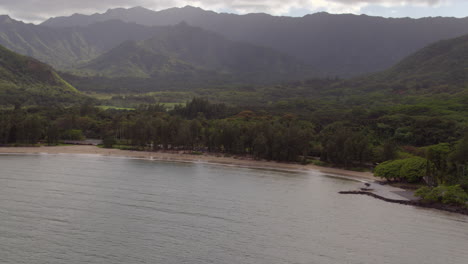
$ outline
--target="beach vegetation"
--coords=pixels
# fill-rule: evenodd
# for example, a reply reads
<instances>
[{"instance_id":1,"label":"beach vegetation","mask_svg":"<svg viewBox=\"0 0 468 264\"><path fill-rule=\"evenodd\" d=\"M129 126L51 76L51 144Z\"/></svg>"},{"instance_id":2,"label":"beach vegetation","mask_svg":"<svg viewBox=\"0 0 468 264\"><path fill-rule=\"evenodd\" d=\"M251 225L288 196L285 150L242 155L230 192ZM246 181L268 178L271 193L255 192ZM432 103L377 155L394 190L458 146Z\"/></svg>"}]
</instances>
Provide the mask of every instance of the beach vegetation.
<instances>
[{"instance_id":1,"label":"beach vegetation","mask_svg":"<svg viewBox=\"0 0 468 264\"><path fill-rule=\"evenodd\" d=\"M430 187L426 186L422 187L415 192L415 196L416 196L422 199L422 201L429 202L433 203L438 202L446 204L459 205L465 205L468 201L468 195L466 191L459 185L445 186L447 185L441 185L436 187Z\"/></svg>"},{"instance_id":2,"label":"beach vegetation","mask_svg":"<svg viewBox=\"0 0 468 264\"><path fill-rule=\"evenodd\" d=\"M419 157L413 157L411 158L403 159L388 161L380 164L375 168L374 173L377 176L388 180L392 180L405 181L411 183L419 182L426 176L428 167L428 162L426 159Z\"/></svg>"}]
</instances>

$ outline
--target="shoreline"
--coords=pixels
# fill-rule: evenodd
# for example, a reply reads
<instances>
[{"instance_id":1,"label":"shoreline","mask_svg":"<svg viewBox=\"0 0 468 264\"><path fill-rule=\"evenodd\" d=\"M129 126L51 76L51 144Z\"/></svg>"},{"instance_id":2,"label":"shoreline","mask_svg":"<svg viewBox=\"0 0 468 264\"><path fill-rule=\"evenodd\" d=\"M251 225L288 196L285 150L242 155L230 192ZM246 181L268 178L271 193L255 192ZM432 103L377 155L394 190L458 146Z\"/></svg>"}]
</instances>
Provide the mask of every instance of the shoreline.
<instances>
[{"instance_id":1,"label":"shoreline","mask_svg":"<svg viewBox=\"0 0 468 264\"><path fill-rule=\"evenodd\" d=\"M468 216L468 207L450 205L441 203L427 203L417 200L410 200L392 199L385 197L379 195L372 192L366 191L341 191L340 194L366 195L389 203L399 204L412 206L424 208L433 209L448 212Z\"/></svg>"},{"instance_id":2,"label":"shoreline","mask_svg":"<svg viewBox=\"0 0 468 264\"><path fill-rule=\"evenodd\" d=\"M229 157L213 154L194 155L185 153L181 151L154 152L99 148L96 146L70 145L72 146L52 146L30 147L0 147L0 154L31 154L36 155L45 154L58 155L62 154L83 155L95 155L107 157L128 158L149 160L171 162L178 162L203 163L212 165L231 166L256 169L279 170L293 172L320 172L330 177L335 177L354 181L364 184L371 184L373 189L372 193L381 197L388 199L409 201L413 199L401 194L407 192L406 190L388 185L382 185L378 183L379 179L369 172L360 172L328 167L322 167L310 164L306 165L295 163L291 163L259 160L255 160L250 158L233 156ZM362 190L358 187L356 191Z\"/></svg>"},{"instance_id":3,"label":"shoreline","mask_svg":"<svg viewBox=\"0 0 468 264\"><path fill-rule=\"evenodd\" d=\"M280 170L294 172L321 172L331 177L337 177L362 183L371 184L373 191L362 191L362 187L357 190L341 191L340 194L363 194L386 202L412 206L449 212L457 214L468 215L467 209L453 208L449 206L433 205L425 204L400 193L408 192L406 190L388 185L382 185L378 183L379 179L369 172L360 172L341 169L336 168L322 167L314 165L304 165L296 163L291 163L259 160L255 160L250 158L233 156L229 157L213 154L194 155L185 153L181 151L155 152L112 149L101 148L94 146L73 145L71 146L52 146L30 147L0 147L0 154L8 155L15 154L31 154L36 155L45 154L58 155L62 154L83 155L95 155L107 157L128 158L172 162L179 162L202 163L213 165L230 166L234 166L246 168L259 169Z\"/></svg>"},{"instance_id":4,"label":"shoreline","mask_svg":"<svg viewBox=\"0 0 468 264\"><path fill-rule=\"evenodd\" d=\"M315 171L332 174L338 176L363 182L373 182L379 180L371 172L360 172L328 167L322 167L310 164L308 165L303 165L295 163L277 162L273 161L257 160L249 158L232 156L228 157L212 154L194 155L181 152L156 152L110 149L101 148L94 146L77 146L52 146L30 147L0 147L0 154L90 154L106 156L133 158L152 160L180 162L200 162L217 165L229 165L249 168L268 169L274 169L300 172Z\"/></svg>"}]
</instances>

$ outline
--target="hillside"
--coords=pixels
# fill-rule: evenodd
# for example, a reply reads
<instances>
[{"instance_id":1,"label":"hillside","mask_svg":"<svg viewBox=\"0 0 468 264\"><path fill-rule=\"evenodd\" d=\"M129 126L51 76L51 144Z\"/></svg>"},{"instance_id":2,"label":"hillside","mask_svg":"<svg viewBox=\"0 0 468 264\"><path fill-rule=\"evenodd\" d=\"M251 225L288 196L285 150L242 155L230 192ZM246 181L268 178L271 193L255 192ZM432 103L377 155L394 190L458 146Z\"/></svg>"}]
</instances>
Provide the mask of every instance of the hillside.
<instances>
[{"instance_id":1,"label":"hillside","mask_svg":"<svg viewBox=\"0 0 468 264\"><path fill-rule=\"evenodd\" d=\"M278 95L276 104L272 105L270 109L278 109L307 116L321 123L342 122L348 122L365 116L368 120L358 125L373 124L375 130L382 135L392 134L402 142L423 145L430 141L430 144L437 144L441 139L446 140L458 137L468 121L468 35L457 38L437 42L422 49L409 56L386 71L361 77L346 80L326 82L299 82L287 86L271 87L258 91L254 94L250 93L251 98L265 98L262 94ZM279 97L280 91L288 90L288 97ZM223 95L213 93L208 95L214 99ZM230 97L224 97L226 101Z\"/></svg>"},{"instance_id":2,"label":"hillside","mask_svg":"<svg viewBox=\"0 0 468 264\"><path fill-rule=\"evenodd\" d=\"M2 16L0 19L0 44L20 54L33 57L41 61L43 61L58 68L66 67L74 63L92 58L98 55L99 50L95 47L91 47L82 34L74 30L54 29L28 24L18 21L12 19L7 16Z\"/></svg>"},{"instance_id":3,"label":"hillside","mask_svg":"<svg viewBox=\"0 0 468 264\"><path fill-rule=\"evenodd\" d=\"M430 45L418 51L404 59L387 70L377 73L357 78L346 80L329 89L328 93L337 93L340 89L344 89L349 94L360 94L364 97L370 93L377 93L423 96L427 98L436 97L440 94L453 95L468 92L468 34L458 38L440 41Z\"/></svg>"},{"instance_id":4,"label":"hillside","mask_svg":"<svg viewBox=\"0 0 468 264\"><path fill-rule=\"evenodd\" d=\"M202 96L211 100L232 103L238 105L245 105L252 109L257 105L264 105L273 102L279 102L271 107L290 112L301 112L316 111L320 109L330 109L335 112L360 107L367 109L375 109L376 113L383 111L391 111L425 115L452 115L453 119L464 120L463 115L468 112L467 57L467 51L468 35L454 39L446 40L432 44L409 56L389 69L375 74L344 80L332 78L328 79L315 79L299 82L284 83L279 85L245 86L230 86L219 88L206 83L200 82L196 85L188 86L183 96L169 96L164 92L157 94L171 102L182 102L194 96ZM144 92L157 91L159 89L145 89L151 86L151 82L143 83L137 80L120 80L112 82L111 80L79 80L67 77L76 87L91 87L95 90L107 92L114 92L109 87L121 89L128 87L136 87ZM323 117L316 117L326 119L329 114L323 113ZM146 96L142 95L140 99Z\"/></svg>"},{"instance_id":5,"label":"hillside","mask_svg":"<svg viewBox=\"0 0 468 264\"><path fill-rule=\"evenodd\" d=\"M22 22L14 20L7 16L0 16L0 44L18 53L35 58L49 64L58 69L69 69L79 64L90 60L117 46L123 42L129 40L143 40L155 33L154 28L124 22L117 20L113 20L95 24L82 28L52 28L30 24L26 24Z\"/></svg>"},{"instance_id":6,"label":"hillside","mask_svg":"<svg viewBox=\"0 0 468 264\"><path fill-rule=\"evenodd\" d=\"M34 59L17 54L1 46L0 47L0 104L6 105L29 104L47 104L53 102L65 103L78 100L82 97L79 92L64 80L49 66Z\"/></svg>"},{"instance_id":7,"label":"hillside","mask_svg":"<svg viewBox=\"0 0 468 264\"><path fill-rule=\"evenodd\" d=\"M318 79L271 86L256 87L255 89L233 89L228 92L214 89L197 91L204 97L214 101L231 102L237 105L244 105L247 109L256 109L251 106L269 105L270 111L294 113L322 124L327 124L335 122L348 122L366 116L368 123L363 123L358 125L373 124L380 133L395 133L403 141L412 137L419 138L413 142L424 142L428 140L435 144L437 143L436 134L443 130L450 131L452 137L458 137L454 131L459 131L468 123L468 35L462 37L437 42L426 47L409 56L389 69L375 74L345 80L325 79Z\"/></svg>"},{"instance_id":8,"label":"hillside","mask_svg":"<svg viewBox=\"0 0 468 264\"><path fill-rule=\"evenodd\" d=\"M175 78L191 78L198 79L202 76L206 78L224 76L224 82L231 80L238 82L251 82L256 83L300 79L312 76L317 74L308 66L296 59L270 49L231 41L217 34L198 28L192 27L183 23L175 26L160 27L158 33L151 38L143 41L128 41L93 60L77 68L78 73L92 75L100 75L108 77L121 77L152 78L156 80L161 77L171 76Z\"/></svg>"},{"instance_id":9,"label":"hillside","mask_svg":"<svg viewBox=\"0 0 468 264\"><path fill-rule=\"evenodd\" d=\"M467 35L454 39L440 41L429 46L415 53L388 70L380 74L374 76L376 82L398 83L409 87L418 88L441 86L468 87L468 34Z\"/></svg>"},{"instance_id":10,"label":"hillside","mask_svg":"<svg viewBox=\"0 0 468 264\"><path fill-rule=\"evenodd\" d=\"M155 26L174 25L184 21L193 26L197 26L222 35L232 40L249 43L270 48L298 58L331 76L339 75L345 77L384 70L416 51L436 41L452 38L468 34L468 18L459 19L438 17L417 19L403 18L386 18L347 14L339 15L324 13L318 13L301 17L278 17L265 14L256 14L238 15L214 12L188 6L183 8L175 8L159 11L154 11L139 7L127 9L120 8L108 10L106 13L87 16L76 14L70 17L64 17L52 18L46 21L42 25L56 28L74 26L88 26L93 23L116 19L148 26Z\"/></svg>"},{"instance_id":11,"label":"hillside","mask_svg":"<svg viewBox=\"0 0 468 264\"><path fill-rule=\"evenodd\" d=\"M78 72L86 73L90 75L102 75L108 77L124 77L149 78L153 76L173 73L182 74L190 74L196 72L196 67L173 58L164 54L160 54L153 52L140 43L128 41L124 43L84 65L77 68Z\"/></svg>"}]
</instances>

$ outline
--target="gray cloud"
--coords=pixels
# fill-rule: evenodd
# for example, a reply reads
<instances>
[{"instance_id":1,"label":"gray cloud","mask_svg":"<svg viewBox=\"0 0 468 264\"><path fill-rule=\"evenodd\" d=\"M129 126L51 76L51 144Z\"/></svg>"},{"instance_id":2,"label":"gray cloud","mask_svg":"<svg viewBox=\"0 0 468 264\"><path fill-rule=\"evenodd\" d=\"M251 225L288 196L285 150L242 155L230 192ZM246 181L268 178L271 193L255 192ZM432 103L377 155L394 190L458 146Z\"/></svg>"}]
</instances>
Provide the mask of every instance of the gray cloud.
<instances>
[{"instance_id":1,"label":"gray cloud","mask_svg":"<svg viewBox=\"0 0 468 264\"><path fill-rule=\"evenodd\" d=\"M387 3L394 3L399 4L403 3L408 4L421 4L432 5L437 4L444 1L440 0L408 0L404 1L390 0L333 0L333 2L337 2L345 4L362 3L376 4Z\"/></svg>"},{"instance_id":2,"label":"gray cloud","mask_svg":"<svg viewBox=\"0 0 468 264\"><path fill-rule=\"evenodd\" d=\"M237 13L262 12L278 15L287 15L292 9L317 10L324 10L334 12L358 12L363 7L370 5L397 6L414 5L422 5L431 6L449 1L450 0L291 0L287 1L281 0L98 0L5 0L1 0L0 5L0 13L10 14L13 18L34 22L39 22L50 17L70 15L74 13L91 14L97 12L105 12L108 8L141 6L156 10L172 7L179 7L187 5L191 5L217 11L228 11Z\"/></svg>"}]
</instances>

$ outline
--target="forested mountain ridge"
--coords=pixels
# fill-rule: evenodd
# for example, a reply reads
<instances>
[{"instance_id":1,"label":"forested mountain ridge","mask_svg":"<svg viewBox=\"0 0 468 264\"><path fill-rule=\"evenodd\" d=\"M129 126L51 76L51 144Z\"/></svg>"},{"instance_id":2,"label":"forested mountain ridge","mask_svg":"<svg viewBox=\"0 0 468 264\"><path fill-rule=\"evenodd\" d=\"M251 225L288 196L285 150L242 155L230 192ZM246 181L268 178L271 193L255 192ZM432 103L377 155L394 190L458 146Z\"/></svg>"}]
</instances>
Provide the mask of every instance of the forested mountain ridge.
<instances>
[{"instance_id":1,"label":"forested mountain ridge","mask_svg":"<svg viewBox=\"0 0 468 264\"><path fill-rule=\"evenodd\" d=\"M91 47L81 34L74 30L54 29L28 24L18 21L12 19L7 16L0 17L0 44L18 53L38 59L59 68L64 68L77 62L97 56L98 52L97 48Z\"/></svg>"},{"instance_id":2,"label":"forested mountain ridge","mask_svg":"<svg viewBox=\"0 0 468 264\"><path fill-rule=\"evenodd\" d=\"M101 75L112 78L113 77L126 77L147 78L156 75L160 72L165 73L189 74L197 70L194 66L171 58L162 54L155 54L137 42L127 41L117 47L107 52L93 60L77 67L77 72L87 75Z\"/></svg>"},{"instance_id":3,"label":"forested mountain ridge","mask_svg":"<svg viewBox=\"0 0 468 264\"><path fill-rule=\"evenodd\" d=\"M355 90L347 90L351 93L361 92L364 95L374 92L389 93L405 95L415 95L427 97L435 96L438 94L453 95L468 92L468 35L457 38L439 41L428 46L414 53L387 70L377 73L357 78L346 80L336 85L338 90L345 87Z\"/></svg>"},{"instance_id":4,"label":"forested mountain ridge","mask_svg":"<svg viewBox=\"0 0 468 264\"><path fill-rule=\"evenodd\" d=\"M252 110L266 108L271 112L278 114L286 112L296 114L302 118L311 120L322 128L334 123L351 127L355 130L372 128L376 134L370 137L383 138L387 137L404 144L421 146L435 144L439 142L452 141L460 136L468 123L468 58L468 35L454 39L441 41L430 45L409 56L388 70L376 74L344 80L334 79L315 79L272 86L257 87L250 90L240 88L228 92L214 89L207 91L201 91L200 95L213 101L232 102Z\"/></svg>"},{"instance_id":5,"label":"forested mountain ridge","mask_svg":"<svg viewBox=\"0 0 468 264\"><path fill-rule=\"evenodd\" d=\"M65 81L54 71L52 67L42 63L35 59L17 54L0 45L0 104L8 104L12 105L28 103L29 104L39 104L53 102L67 103L77 100L81 97L80 93L73 87Z\"/></svg>"},{"instance_id":6,"label":"forested mountain ridge","mask_svg":"<svg viewBox=\"0 0 468 264\"><path fill-rule=\"evenodd\" d=\"M191 25L215 32L233 40L249 43L271 48L293 56L321 70L329 76L350 76L384 70L407 56L431 43L444 39L454 38L468 33L468 18L452 18L436 17L416 19L404 18L386 18L347 14L337 15L322 13L318 13L301 17L277 17L265 14L256 14L238 15L213 12L188 6L183 8L173 8L156 12L140 7L126 9L120 8L108 10L106 13L87 16L76 14L70 17L51 18L41 25L52 27L87 26L93 23L116 19L151 26L174 25L184 21Z\"/></svg>"},{"instance_id":7,"label":"forested mountain ridge","mask_svg":"<svg viewBox=\"0 0 468 264\"><path fill-rule=\"evenodd\" d=\"M187 82L202 84L210 82L248 82L279 81L305 78L318 75L318 72L298 59L274 50L250 44L235 42L215 33L181 23L174 26L146 26L114 20L103 21L83 27L53 28L28 24L3 16L0 20L0 44L14 51L43 61L62 71L87 73L85 75L102 76L91 80L91 86L115 85L114 80L108 80L107 77L130 78L159 78L156 83L170 87L187 86ZM140 83L135 90L142 89L146 91L154 84L155 80L148 82L140 79L134 80L118 80L119 84L125 83L125 87L132 83Z\"/></svg>"},{"instance_id":8,"label":"forested mountain ridge","mask_svg":"<svg viewBox=\"0 0 468 264\"><path fill-rule=\"evenodd\" d=\"M49 64L60 70L70 69L80 64L95 58L125 41L132 40L143 40L156 33L157 29L132 23L126 23L119 20L112 20L94 24L88 27L76 28L52 28L30 24L26 24L22 22L14 20L7 16L0 16L0 44L18 53L32 57Z\"/></svg>"},{"instance_id":9,"label":"forested mountain ridge","mask_svg":"<svg viewBox=\"0 0 468 264\"><path fill-rule=\"evenodd\" d=\"M409 86L422 88L425 87L431 87L443 85L462 87L466 87L468 83L468 35L453 39L439 41L424 48L408 57L390 69L380 74L375 75L376 81L385 82L397 82Z\"/></svg>"},{"instance_id":10,"label":"forested mountain ridge","mask_svg":"<svg viewBox=\"0 0 468 264\"><path fill-rule=\"evenodd\" d=\"M233 42L217 34L182 23L175 26L160 27L157 33L149 39L141 41L128 41L78 68L78 70L110 77L130 77L153 78L166 75L179 76L211 73L215 75L220 74L227 75L227 80L232 79L252 82L289 80L306 78L317 74L309 66L294 58L270 49L248 44Z\"/></svg>"}]
</instances>

